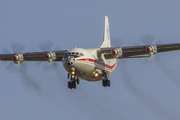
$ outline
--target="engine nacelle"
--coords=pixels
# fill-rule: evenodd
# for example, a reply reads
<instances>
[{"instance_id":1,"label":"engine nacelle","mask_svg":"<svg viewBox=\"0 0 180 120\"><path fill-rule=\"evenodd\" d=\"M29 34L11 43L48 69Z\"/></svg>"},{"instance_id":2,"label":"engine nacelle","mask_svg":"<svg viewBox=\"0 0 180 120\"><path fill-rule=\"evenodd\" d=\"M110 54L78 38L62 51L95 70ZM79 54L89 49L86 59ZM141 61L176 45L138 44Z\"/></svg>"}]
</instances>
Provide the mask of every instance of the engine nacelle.
<instances>
[{"instance_id":1,"label":"engine nacelle","mask_svg":"<svg viewBox=\"0 0 180 120\"><path fill-rule=\"evenodd\" d=\"M123 53L122 48L120 47L118 48L116 48L112 50L112 56L116 58L121 57Z\"/></svg>"},{"instance_id":2,"label":"engine nacelle","mask_svg":"<svg viewBox=\"0 0 180 120\"><path fill-rule=\"evenodd\" d=\"M150 57L157 53L157 46L156 45L152 45L147 47L146 48L147 53Z\"/></svg>"},{"instance_id":3,"label":"engine nacelle","mask_svg":"<svg viewBox=\"0 0 180 120\"><path fill-rule=\"evenodd\" d=\"M17 54L13 56L14 63L17 64L22 63L24 61L24 57L23 54Z\"/></svg>"},{"instance_id":4,"label":"engine nacelle","mask_svg":"<svg viewBox=\"0 0 180 120\"><path fill-rule=\"evenodd\" d=\"M46 61L48 62L52 62L56 60L56 53L54 52L50 52L46 54L45 57Z\"/></svg>"}]
</instances>

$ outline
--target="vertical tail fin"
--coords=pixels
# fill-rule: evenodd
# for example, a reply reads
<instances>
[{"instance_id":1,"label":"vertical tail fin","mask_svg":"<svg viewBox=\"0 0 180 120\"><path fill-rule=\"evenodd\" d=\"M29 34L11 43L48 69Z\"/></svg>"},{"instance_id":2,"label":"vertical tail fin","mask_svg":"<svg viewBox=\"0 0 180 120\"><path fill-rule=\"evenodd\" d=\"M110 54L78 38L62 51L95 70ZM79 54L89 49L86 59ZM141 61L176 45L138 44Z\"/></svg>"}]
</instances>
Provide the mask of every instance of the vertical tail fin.
<instances>
[{"instance_id":1,"label":"vertical tail fin","mask_svg":"<svg viewBox=\"0 0 180 120\"><path fill-rule=\"evenodd\" d=\"M105 20L104 31L104 39L102 45L101 44L100 48L107 47L111 47L110 36L109 23L108 18L109 17L105 16Z\"/></svg>"}]
</instances>

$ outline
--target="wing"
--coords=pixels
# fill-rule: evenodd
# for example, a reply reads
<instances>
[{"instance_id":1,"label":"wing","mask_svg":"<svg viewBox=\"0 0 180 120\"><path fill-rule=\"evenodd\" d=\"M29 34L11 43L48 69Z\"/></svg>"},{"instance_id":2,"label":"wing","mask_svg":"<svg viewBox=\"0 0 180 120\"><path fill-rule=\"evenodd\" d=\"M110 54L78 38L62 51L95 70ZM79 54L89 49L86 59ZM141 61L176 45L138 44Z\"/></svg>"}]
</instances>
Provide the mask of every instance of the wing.
<instances>
[{"instance_id":1,"label":"wing","mask_svg":"<svg viewBox=\"0 0 180 120\"><path fill-rule=\"evenodd\" d=\"M17 53L9 54L0 54L0 60L3 61L13 61L17 64L18 64L24 61L46 61L50 62L57 61L62 61L62 59L64 55L68 50L61 50L61 51L41 52L33 52L25 53L21 53L15 54Z\"/></svg>"},{"instance_id":2,"label":"wing","mask_svg":"<svg viewBox=\"0 0 180 120\"><path fill-rule=\"evenodd\" d=\"M117 58L118 59L131 58L135 58L150 57L155 54L158 53L171 51L180 50L180 43L175 43L171 44L166 44L152 45L136 46L121 47L107 48L102 48L97 52L100 54L104 54L104 57L107 59Z\"/></svg>"}]
</instances>

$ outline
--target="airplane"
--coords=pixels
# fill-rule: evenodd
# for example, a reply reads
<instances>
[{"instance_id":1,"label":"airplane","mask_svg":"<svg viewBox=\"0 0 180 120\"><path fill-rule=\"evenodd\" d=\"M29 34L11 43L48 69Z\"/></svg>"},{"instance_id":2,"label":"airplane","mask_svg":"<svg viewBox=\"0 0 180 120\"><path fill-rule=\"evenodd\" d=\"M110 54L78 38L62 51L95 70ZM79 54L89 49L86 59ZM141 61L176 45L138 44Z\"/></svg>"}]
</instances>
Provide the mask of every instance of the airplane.
<instances>
[{"instance_id":1,"label":"airplane","mask_svg":"<svg viewBox=\"0 0 180 120\"><path fill-rule=\"evenodd\" d=\"M110 82L109 78L117 66L117 60L119 59L134 58L139 58L150 57L158 53L171 51L180 50L180 43L163 44L153 45L130 46L122 47L111 47L110 33L108 17L106 15L105 17L104 32L104 36L102 45L98 48L89 49L79 48L74 48L71 50L50 51L36 52L20 53L0 54L0 60L3 61L12 61L16 64L19 64L25 61L37 61L58 62L62 62L63 64L64 69L68 72L68 88L71 89L76 89L76 84L80 84L80 79L92 82L98 81L102 81L102 86L106 87L110 87Z\"/></svg>"}]
</instances>

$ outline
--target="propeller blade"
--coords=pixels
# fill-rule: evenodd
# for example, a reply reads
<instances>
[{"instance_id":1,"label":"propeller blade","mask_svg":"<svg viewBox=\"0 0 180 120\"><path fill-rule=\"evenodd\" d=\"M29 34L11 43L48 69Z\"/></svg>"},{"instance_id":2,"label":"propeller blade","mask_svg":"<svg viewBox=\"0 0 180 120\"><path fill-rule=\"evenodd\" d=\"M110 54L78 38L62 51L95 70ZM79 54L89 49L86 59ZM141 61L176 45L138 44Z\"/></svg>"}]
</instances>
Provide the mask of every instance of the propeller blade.
<instances>
[{"instance_id":1,"label":"propeller blade","mask_svg":"<svg viewBox=\"0 0 180 120\"><path fill-rule=\"evenodd\" d=\"M122 38L116 37L111 37L112 42L111 40L112 44L113 47L118 47L123 45L124 41Z\"/></svg>"},{"instance_id":2,"label":"propeller blade","mask_svg":"<svg viewBox=\"0 0 180 120\"><path fill-rule=\"evenodd\" d=\"M155 35L149 34L148 34L141 36L140 39L142 43L146 45L150 45L154 42L155 38Z\"/></svg>"},{"instance_id":3,"label":"propeller blade","mask_svg":"<svg viewBox=\"0 0 180 120\"><path fill-rule=\"evenodd\" d=\"M54 50L56 51L61 50L61 46L59 44Z\"/></svg>"},{"instance_id":4,"label":"propeller blade","mask_svg":"<svg viewBox=\"0 0 180 120\"><path fill-rule=\"evenodd\" d=\"M41 50L46 51L50 51L52 49L53 43L54 42L49 41L45 41L43 42L38 45Z\"/></svg>"},{"instance_id":5,"label":"propeller blade","mask_svg":"<svg viewBox=\"0 0 180 120\"><path fill-rule=\"evenodd\" d=\"M143 44L148 45L157 44L161 44L162 42L162 41L160 38L157 42L155 39L156 36L151 34L148 34L141 36L140 39Z\"/></svg>"},{"instance_id":6,"label":"propeller blade","mask_svg":"<svg viewBox=\"0 0 180 120\"><path fill-rule=\"evenodd\" d=\"M10 52L7 48L3 48L2 53L5 54L9 54Z\"/></svg>"},{"instance_id":7,"label":"propeller blade","mask_svg":"<svg viewBox=\"0 0 180 120\"><path fill-rule=\"evenodd\" d=\"M23 44L19 43L11 43L11 47L14 53L21 53L25 48L25 46Z\"/></svg>"},{"instance_id":8,"label":"propeller blade","mask_svg":"<svg viewBox=\"0 0 180 120\"><path fill-rule=\"evenodd\" d=\"M39 84L32 79L28 74L27 71L21 71L21 77L24 83L29 87L35 90L36 92L41 93L41 89Z\"/></svg>"},{"instance_id":9,"label":"propeller blade","mask_svg":"<svg viewBox=\"0 0 180 120\"><path fill-rule=\"evenodd\" d=\"M13 61L11 62L7 65L6 70L10 72L17 73L21 72L26 70L26 65L22 63L18 65L16 63L15 65Z\"/></svg>"},{"instance_id":10,"label":"propeller blade","mask_svg":"<svg viewBox=\"0 0 180 120\"><path fill-rule=\"evenodd\" d=\"M45 63L44 68L43 66L43 70L49 72L47 71L57 70L59 67L59 63L57 62L53 62L51 63Z\"/></svg>"}]
</instances>

